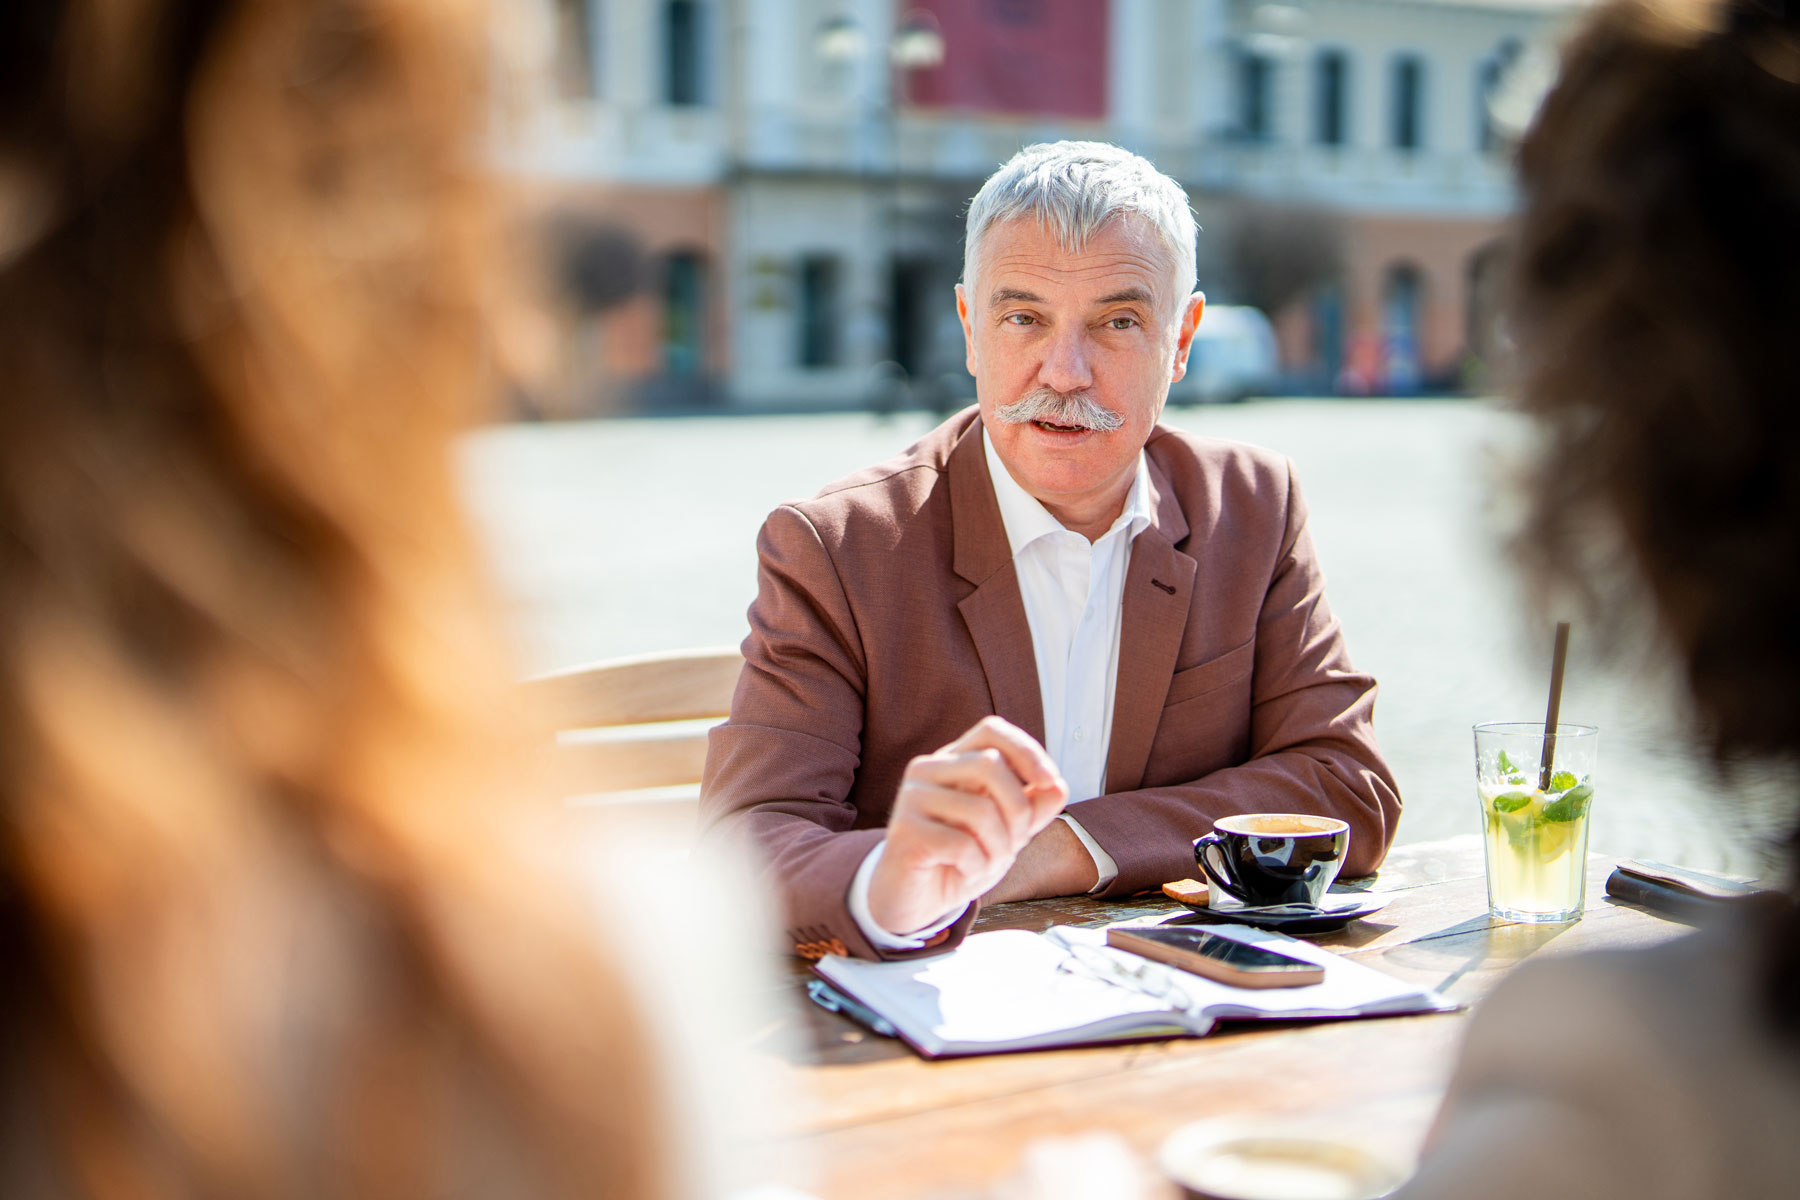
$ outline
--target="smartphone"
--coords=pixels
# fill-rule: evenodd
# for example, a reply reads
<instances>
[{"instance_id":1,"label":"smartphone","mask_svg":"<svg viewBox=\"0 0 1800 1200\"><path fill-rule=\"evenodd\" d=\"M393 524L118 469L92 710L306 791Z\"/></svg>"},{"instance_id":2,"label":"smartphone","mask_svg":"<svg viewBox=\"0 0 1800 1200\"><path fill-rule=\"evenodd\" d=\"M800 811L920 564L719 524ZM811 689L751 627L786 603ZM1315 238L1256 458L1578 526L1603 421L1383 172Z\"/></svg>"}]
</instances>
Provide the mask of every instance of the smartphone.
<instances>
[{"instance_id":1,"label":"smartphone","mask_svg":"<svg viewBox=\"0 0 1800 1200\"><path fill-rule=\"evenodd\" d=\"M1249 988L1272 988L1310 985L1324 981L1324 967L1260 946L1246 944L1196 926L1160 926L1110 929L1106 938L1109 945L1233 986Z\"/></svg>"}]
</instances>

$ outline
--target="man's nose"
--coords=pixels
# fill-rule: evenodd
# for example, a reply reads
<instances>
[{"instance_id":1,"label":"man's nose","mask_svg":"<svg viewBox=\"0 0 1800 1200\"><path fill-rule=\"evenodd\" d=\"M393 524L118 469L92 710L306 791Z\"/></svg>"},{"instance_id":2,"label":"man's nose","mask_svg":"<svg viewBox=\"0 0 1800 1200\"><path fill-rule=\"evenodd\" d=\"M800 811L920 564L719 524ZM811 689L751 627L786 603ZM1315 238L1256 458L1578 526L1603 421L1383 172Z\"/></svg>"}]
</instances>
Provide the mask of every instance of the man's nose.
<instances>
[{"instance_id":1,"label":"man's nose","mask_svg":"<svg viewBox=\"0 0 1800 1200\"><path fill-rule=\"evenodd\" d=\"M1042 385L1060 393L1084 392L1093 383L1086 331L1077 326L1065 325L1053 332L1046 342L1039 373L1039 381Z\"/></svg>"}]
</instances>

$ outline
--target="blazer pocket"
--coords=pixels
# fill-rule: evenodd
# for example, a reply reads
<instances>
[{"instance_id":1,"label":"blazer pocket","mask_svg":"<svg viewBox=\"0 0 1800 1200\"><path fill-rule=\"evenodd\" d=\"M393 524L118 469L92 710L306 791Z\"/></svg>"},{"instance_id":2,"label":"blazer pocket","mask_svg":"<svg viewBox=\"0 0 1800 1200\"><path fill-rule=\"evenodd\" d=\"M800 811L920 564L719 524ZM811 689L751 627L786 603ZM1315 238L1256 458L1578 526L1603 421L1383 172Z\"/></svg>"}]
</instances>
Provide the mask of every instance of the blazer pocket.
<instances>
[{"instance_id":1,"label":"blazer pocket","mask_svg":"<svg viewBox=\"0 0 1800 1200\"><path fill-rule=\"evenodd\" d=\"M1204 663L1174 673L1165 700L1165 708L1228 685L1250 675L1254 665L1254 638L1233 649Z\"/></svg>"}]
</instances>

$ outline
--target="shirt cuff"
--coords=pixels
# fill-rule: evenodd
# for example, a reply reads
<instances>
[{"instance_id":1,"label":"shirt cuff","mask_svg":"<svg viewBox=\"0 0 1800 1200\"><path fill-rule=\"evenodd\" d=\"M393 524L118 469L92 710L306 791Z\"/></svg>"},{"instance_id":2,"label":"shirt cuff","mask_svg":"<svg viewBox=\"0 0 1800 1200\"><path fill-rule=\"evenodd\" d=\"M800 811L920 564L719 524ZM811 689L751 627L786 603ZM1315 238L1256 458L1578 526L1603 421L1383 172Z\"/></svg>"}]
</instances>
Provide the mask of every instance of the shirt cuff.
<instances>
[{"instance_id":1,"label":"shirt cuff","mask_svg":"<svg viewBox=\"0 0 1800 1200\"><path fill-rule=\"evenodd\" d=\"M953 925L967 910L967 905L955 910L937 922L907 935L896 935L882 928L874 919L869 908L869 892L873 873L885 849L885 840L870 849L850 883L847 899L849 913L863 934L874 947L884 950L910 950L924 947L928 939ZM1086 837L1077 829L1078 836Z\"/></svg>"},{"instance_id":2,"label":"shirt cuff","mask_svg":"<svg viewBox=\"0 0 1800 1200\"><path fill-rule=\"evenodd\" d=\"M1089 894L1097 893L1109 885L1118 875L1117 863L1084 828L1075 818L1065 812L1057 817L1068 826L1091 856L1098 872L1098 880Z\"/></svg>"}]
</instances>

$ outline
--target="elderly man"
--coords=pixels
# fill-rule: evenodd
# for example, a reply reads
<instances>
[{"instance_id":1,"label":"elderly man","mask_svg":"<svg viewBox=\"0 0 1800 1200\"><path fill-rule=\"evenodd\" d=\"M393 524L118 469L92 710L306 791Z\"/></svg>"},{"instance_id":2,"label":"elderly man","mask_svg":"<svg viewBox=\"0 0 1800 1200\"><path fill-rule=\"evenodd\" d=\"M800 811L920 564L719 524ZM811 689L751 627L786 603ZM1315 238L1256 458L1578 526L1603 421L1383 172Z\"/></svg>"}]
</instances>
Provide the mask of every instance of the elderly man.
<instances>
[{"instance_id":1,"label":"elderly man","mask_svg":"<svg viewBox=\"0 0 1800 1200\"><path fill-rule=\"evenodd\" d=\"M1204 300L1194 289L1196 227L1184 191L1142 159L1110 145L1067 142L1026 148L988 180L969 208L963 282L955 292L979 402L895 457L771 513L759 538L759 584L730 720L712 732L701 801L708 823L737 828L760 846L783 895L796 951L896 957L944 948L966 933L979 902L1071 894L1125 895L1194 873L1190 843L1224 814L1258 811L1325 813L1351 823L1348 874L1372 871L1389 846L1401 801L1371 732L1375 681L1354 671L1328 605L1290 463L1261 449L1190 436L1156 424L1172 382L1181 378Z\"/></svg>"}]
</instances>

